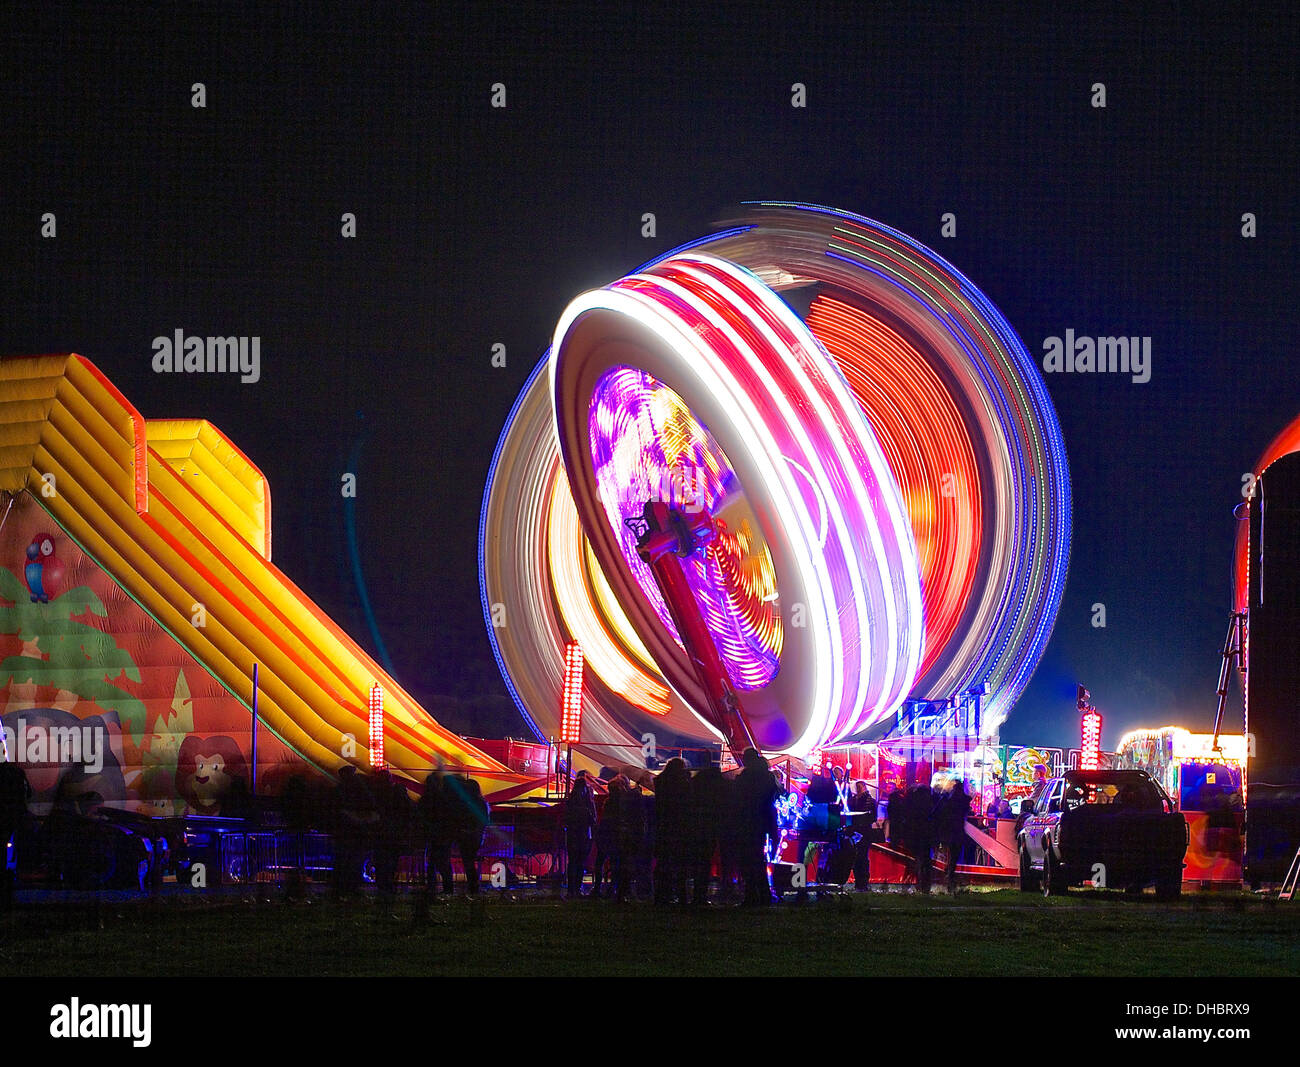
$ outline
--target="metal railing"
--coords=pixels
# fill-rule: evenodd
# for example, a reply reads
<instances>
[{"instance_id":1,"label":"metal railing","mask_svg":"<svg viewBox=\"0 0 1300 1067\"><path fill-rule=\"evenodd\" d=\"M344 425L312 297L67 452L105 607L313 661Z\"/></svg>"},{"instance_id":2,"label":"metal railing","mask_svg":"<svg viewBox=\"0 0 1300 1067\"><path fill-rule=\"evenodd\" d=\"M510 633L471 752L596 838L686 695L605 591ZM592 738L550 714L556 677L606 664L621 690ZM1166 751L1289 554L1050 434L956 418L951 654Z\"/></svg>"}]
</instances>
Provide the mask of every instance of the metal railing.
<instances>
[{"instance_id":1,"label":"metal railing","mask_svg":"<svg viewBox=\"0 0 1300 1067\"><path fill-rule=\"evenodd\" d=\"M336 866L332 835L316 832L297 833L283 830L223 831L218 842L221 884L233 885L267 883L279 886L298 873L309 881L329 881ZM532 848L516 850L516 826L508 824L490 824L477 857L481 876L485 881L504 870L508 883L535 882L554 874L556 867L556 850L549 843L542 849L537 841L527 842ZM396 881L399 885L420 886L426 882L427 858L422 844L413 838L400 852ZM453 849L452 866L454 875L463 879L464 873L458 852ZM367 861L365 875L368 881L373 878L373 867Z\"/></svg>"},{"instance_id":2,"label":"metal railing","mask_svg":"<svg viewBox=\"0 0 1300 1067\"><path fill-rule=\"evenodd\" d=\"M296 871L312 881L327 878L334 867L331 835L313 832L273 831L222 832L219 842L219 857L222 884L250 884L256 882L272 882L280 884Z\"/></svg>"}]
</instances>

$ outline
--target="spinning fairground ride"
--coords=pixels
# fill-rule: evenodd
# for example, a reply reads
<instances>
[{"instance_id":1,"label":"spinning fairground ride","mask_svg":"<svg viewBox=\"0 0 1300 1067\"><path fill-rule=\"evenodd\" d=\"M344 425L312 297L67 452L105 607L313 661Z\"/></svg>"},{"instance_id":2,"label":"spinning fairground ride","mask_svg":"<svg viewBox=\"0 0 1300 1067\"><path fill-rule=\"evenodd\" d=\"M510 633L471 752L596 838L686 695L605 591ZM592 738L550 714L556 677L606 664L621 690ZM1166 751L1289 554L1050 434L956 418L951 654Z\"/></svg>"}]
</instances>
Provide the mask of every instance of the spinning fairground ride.
<instances>
[{"instance_id":1,"label":"spinning fairground ride","mask_svg":"<svg viewBox=\"0 0 1300 1067\"><path fill-rule=\"evenodd\" d=\"M896 230L856 215L808 205L762 202L735 225L675 250L570 303L506 422L490 469L479 526L482 606L501 673L525 720L542 740L560 734L567 647L576 642L586 655L579 748L601 763L624 762L648 743L717 744L797 756L877 732L909 702L953 700L971 690L985 694L981 730L987 737L1012 708L1044 652L1063 593L1070 539L1070 488L1061 431L1038 369L1019 338L988 299L946 260Z\"/></svg>"}]
</instances>

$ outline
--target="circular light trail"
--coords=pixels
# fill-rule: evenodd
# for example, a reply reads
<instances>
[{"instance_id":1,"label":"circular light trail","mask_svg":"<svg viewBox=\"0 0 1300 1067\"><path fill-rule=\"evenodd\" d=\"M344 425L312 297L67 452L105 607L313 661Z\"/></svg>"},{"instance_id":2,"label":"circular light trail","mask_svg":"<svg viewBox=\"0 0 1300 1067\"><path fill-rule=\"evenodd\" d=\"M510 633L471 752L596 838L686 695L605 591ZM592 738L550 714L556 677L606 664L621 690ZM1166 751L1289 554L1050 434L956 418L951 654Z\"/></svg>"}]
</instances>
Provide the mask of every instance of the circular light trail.
<instances>
[{"instance_id":1,"label":"circular light trail","mask_svg":"<svg viewBox=\"0 0 1300 1067\"><path fill-rule=\"evenodd\" d=\"M711 634L740 688L753 735L768 751L803 750L890 715L907 695L919 666L923 638L919 577L911 531L895 481L863 413L833 363L789 307L748 272L714 257L687 253L577 298L562 315L552 349L552 388L562 457L583 527L617 599L669 683L694 708L708 704L693 668L669 627L622 520L638 515L645 498L629 497L628 486L647 490L646 457L657 476L685 450L701 466L706 502L730 531L757 524L771 564L757 563L782 615L783 646L754 655L760 634L746 631L732 591L708 574L708 556L694 563L695 590ZM647 425L656 409L669 425ZM632 423L639 431L614 433Z\"/></svg>"},{"instance_id":2,"label":"circular light trail","mask_svg":"<svg viewBox=\"0 0 1300 1067\"><path fill-rule=\"evenodd\" d=\"M746 223L683 247L599 292L633 300L660 293L657 341L603 364L637 370L676 395L694 423L652 437L665 445L663 462L637 461L659 478L672 452L701 430L716 437L727 462L708 474L737 480L772 561L774 589L752 542L746 568L718 566L715 588L732 591L708 622L715 636L740 617L749 626L750 654L775 648L756 611L775 606L783 626L775 676L755 693L776 689L805 703L782 711L792 724L789 739L767 728L763 747L786 752L849 737L889 714L903 698L944 699L983 683L986 730L1006 716L1039 661L1061 601L1069 549L1070 488L1059 428L1036 365L994 306L950 264L901 233L858 216L800 204L751 205ZM502 674L526 718L543 737L556 731L565 641L583 643L591 684L584 705L584 739L591 745L636 745L645 729L709 740L715 736L691 710L700 695L672 666L682 651L641 581L605 576L614 556L630 571L625 545L598 550L579 532L598 513L607 532L612 518L595 496L575 511L557 446L544 358L526 385L503 431L488 479L480 528L480 573L485 615L505 614L489 631ZM844 429L832 420L793 451L772 444L766 422L789 411L755 407L745 397L761 385L776 397L798 396L810 383L791 373L760 375L742 359L714 373L643 364L640 353L667 344L669 335L681 351L711 350L719 336L733 346L790 346L835 361L837 388L852 399L885 472L856 452L851 465L901 504L921 598L915 610L896 587L903 569L874 531L862 527L845 541L830 528L846 518L843 499L827 499L819 484L829 462L844 463ZM858 666L820 667L826 648L787 624L792 587L814 599L818 566L831 573L853 560L870 560L873 605L861 613L872 625L887 617L887 635L863 633L868 649ZM783 486L798 514L773 513L757 500L773 485ZM735 409L754 421L737 442L719 429ZM568 419L575 426L593 416L594 378ZM666 263L692 249L715 268ZM809 560L788 558L789 542L799 541ZM808 310L801 322L777 293ZM694 328L681 329L683 307L696 317ZM822 621L820 641L838 640ZM833 684L821 677L822 669L838 671Z\"/></svg>"},{"instance_id":3,"label":"circular light trail","mask_svg":"<svg viewBox=\"0 0 1300 1067\"><path fill-rule=\"evenodd\" d=\"M979 560L982 535L980 478L969 430L942 379L909 342L860 309L835 298L819 294L812 303L806 322L837 362L882 445L906 502L918 549L921 570L926 636L922 672L929 668L949 642L970 599Z\"/></svg>"}]
</instances>

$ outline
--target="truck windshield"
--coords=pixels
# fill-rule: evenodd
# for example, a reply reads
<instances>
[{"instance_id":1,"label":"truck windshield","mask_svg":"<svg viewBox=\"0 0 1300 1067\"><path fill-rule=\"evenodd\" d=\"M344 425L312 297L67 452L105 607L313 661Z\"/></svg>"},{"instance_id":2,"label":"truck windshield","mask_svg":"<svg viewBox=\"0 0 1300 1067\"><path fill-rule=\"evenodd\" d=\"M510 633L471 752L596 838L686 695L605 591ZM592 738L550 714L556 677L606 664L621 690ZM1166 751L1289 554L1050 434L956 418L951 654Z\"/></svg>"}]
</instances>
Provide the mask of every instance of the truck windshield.
<instances>
[{"instance_id":1,"label":"truck windshield","mask_svg":"<svg viewBox=\"0 0 1300 1067\"><path fill-rule=\"evenodd\" d=\"M1106 806L1135 811L1163 811L1163 806L1160 797L1151 783L1143 780L1116 782L1067 781L1064 804L1067 811L1087 805Z\"/></svg>"}]
</instances>

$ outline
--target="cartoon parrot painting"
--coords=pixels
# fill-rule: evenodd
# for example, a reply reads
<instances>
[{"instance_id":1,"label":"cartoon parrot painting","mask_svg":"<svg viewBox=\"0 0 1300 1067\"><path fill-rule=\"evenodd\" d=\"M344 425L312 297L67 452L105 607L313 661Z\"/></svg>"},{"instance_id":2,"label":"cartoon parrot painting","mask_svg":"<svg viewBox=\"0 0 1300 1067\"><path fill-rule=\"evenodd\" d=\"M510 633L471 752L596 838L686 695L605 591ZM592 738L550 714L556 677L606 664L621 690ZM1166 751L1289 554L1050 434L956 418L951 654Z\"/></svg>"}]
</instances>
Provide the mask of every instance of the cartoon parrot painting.
<instances>
[{"instance_id":1,"label":"cartoon parrot painting","mask_svg":"<svg viewBox=\"0 0 1300 1067\"><path fill-rule=\"evenodd\" d=\"M63 567L55 554L55 544L52 536L46 533L38 533L26 550L25 578L32 602L48 603L51 595L57 595L57 588L62 577Z\"/></svg>"}]
</instances>

